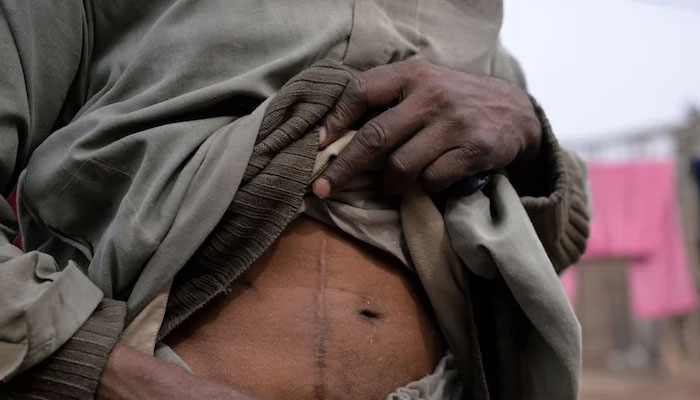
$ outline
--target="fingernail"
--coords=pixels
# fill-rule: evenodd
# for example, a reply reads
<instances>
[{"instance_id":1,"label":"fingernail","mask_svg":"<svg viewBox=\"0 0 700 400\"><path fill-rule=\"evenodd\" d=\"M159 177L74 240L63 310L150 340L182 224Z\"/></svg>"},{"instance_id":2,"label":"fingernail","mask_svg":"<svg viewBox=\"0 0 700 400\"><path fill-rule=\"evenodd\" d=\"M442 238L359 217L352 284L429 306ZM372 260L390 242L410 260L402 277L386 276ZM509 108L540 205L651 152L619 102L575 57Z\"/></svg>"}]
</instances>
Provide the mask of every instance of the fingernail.
<instances>
[{"instance_id":1,"label":"fingernail","mask_svg":"<svg viewBox=\"0 0 700 400\"><path fill-rule=\"evenodd\" d=\"M322 126L322 127L319 128L319 143L320 147L322 147L327 137L327 132L326 128Z\"/></svg>"},{"instance_id":2,"label":"fingernail","mask_svg":"<svg viewBox=\"0 0 700 400\"><path fill-rule=\"evenodd\" d=\"M318 178L312 185L312 190L315 195L320 199L325 199L330 195L331 191L331 186L329 181L325 178Z\"/></svg>"}]
</instances>

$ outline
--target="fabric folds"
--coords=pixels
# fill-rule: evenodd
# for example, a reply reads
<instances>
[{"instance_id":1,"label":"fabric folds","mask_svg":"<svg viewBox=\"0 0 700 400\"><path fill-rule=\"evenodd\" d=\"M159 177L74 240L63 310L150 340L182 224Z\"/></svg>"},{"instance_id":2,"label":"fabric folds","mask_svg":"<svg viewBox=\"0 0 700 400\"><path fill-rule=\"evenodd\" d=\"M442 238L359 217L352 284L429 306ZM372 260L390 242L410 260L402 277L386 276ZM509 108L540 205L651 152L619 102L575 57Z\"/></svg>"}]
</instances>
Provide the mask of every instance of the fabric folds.
<instances>
[{"instance_id":1,"label":"fabric folds","mask_svg":"<svg viewBox=\"0 0 700 400\"><path fill-rule=\"evenodd\" d=\"M124 327L126 308L125 303L109 299L103 299L97 308L76 334L50 357L5 386L0 386L0 397L14 399L38 399L57 400L66 399L89 400L93 399L103 370L106 366L109 355Z\"/></svg>"},{"instance_id":2,"label":"fabric folds","mask_svg":"<svg viewBox=\"0 0 700 400\"><path fill-rule=\"evenodd\" d=\"M196 310L204 305L215 296L224 292L232 281L246 270L272 243L297 214L310 181L318 148L318 132L313 128L335 103L351 76L349 69L331 61L321 61L298 75L285 84L270 102L264 115L254 149L240 186L222 219L199 250L175 278L168 303L168 309L160 334L161 338Z\"/></svg>"}]
</instances>

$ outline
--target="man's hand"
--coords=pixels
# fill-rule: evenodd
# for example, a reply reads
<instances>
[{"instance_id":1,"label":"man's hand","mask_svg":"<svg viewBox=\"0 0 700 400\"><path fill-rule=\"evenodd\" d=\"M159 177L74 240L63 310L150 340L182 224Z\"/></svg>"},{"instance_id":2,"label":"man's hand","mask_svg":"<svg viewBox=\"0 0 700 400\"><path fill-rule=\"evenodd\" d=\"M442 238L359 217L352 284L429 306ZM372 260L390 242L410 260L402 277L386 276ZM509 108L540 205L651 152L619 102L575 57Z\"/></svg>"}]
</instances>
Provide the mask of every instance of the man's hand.
<instances>
[{"instance_id":1,"label":"man's hand","mask_svg":"<svg viewBox=\"0 0 700 400\"><path fill-rule=\"evenodd\" d=\"M513 165L525 165L537 155L541 137L541 127L527 94L514 85L496 78L472 75L443 68L422 62L408 61L376 67L358 74L351 80L333 109L328 114L319 131L321 147L325 147L343 135L351 125L371 111L390 108L364 124L353 139L313 184L313 191L319 198L325 198L339 190L380 156L386 157L383 179L384 190L391 194L401 194L413 181L420 180L427 191L441 191L458 180L486 171L500 169Z\"/></svg>"},{"instance_id":2,"label":"man's hand","mask_svg":"<svg viewBox=\"0 0 700 400\"><path fill-rule=\"evenodd\" d=\"M107 366L101 377L96 398L100 400L164 399L173 400L253 400L254 398L227 386L196 376L173 364L144 355L123 345L118 344L113 350L109 357Z\"/></svg>"}]
</instances>

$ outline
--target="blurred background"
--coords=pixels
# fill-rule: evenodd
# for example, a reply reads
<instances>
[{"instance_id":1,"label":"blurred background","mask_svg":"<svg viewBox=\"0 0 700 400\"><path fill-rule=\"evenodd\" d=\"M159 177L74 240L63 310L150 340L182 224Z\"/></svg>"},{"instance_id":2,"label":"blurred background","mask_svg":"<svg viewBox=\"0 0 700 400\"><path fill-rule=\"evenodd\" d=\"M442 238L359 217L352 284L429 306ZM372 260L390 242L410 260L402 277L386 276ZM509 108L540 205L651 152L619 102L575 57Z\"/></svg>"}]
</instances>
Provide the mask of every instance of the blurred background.
<instances>
[{"instance_id":1,"label":"blurred background","mask_svg":"<svg viewBox=\"0 0 700 400\"><path fill-rule=\"evenodd\" d=\"M700 312L697 305L700 282L700 112L700 0L591 0L587 1L505 0L504 45L520 60L529 82L529 91L542 103L561 142L588 162L594 215L590 242L583 261L563 275L562 280L581 322L584 340L584 368L581 400L628 399L700 400Z\"/></svg>"}]
</instances>

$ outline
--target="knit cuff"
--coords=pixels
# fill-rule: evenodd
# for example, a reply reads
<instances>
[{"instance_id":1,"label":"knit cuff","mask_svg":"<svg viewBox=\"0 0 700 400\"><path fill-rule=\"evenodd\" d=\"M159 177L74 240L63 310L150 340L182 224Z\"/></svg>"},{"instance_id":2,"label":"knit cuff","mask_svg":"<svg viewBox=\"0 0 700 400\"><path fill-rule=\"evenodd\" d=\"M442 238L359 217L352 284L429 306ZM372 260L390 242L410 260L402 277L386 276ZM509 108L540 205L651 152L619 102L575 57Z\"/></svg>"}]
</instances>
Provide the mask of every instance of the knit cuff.
<instances>
[{"instance_id":1,"label":"knit cuff","mask_svg":"<svg viewBox=\"0 0 700 400\"><path fill-rule=\"evenodd\" d=\"M542 125L542 142L539 156L534 169L536 176L513 184L521 195L521 200L545 249L558 273L578 261L584 252L589 234L590 218L586 165L574 155L569 153L560 147L545 113L536 101L531 98L536 114Z\"/></svg>"},{"instance_id":2,"label":"knit cuff","mask_svg":"<svg viewBox=\"0 0 700 400\"><path fill-rule=\"evenodd\" d=\"M103 299L90 317L70 340L44 361L9 382L5 388L0 387L0 397L11 399L93 399L102 373L106 366L108 357L124 327L126 311L126 303L110 299Z\"/></svg>"}]
</instances>

